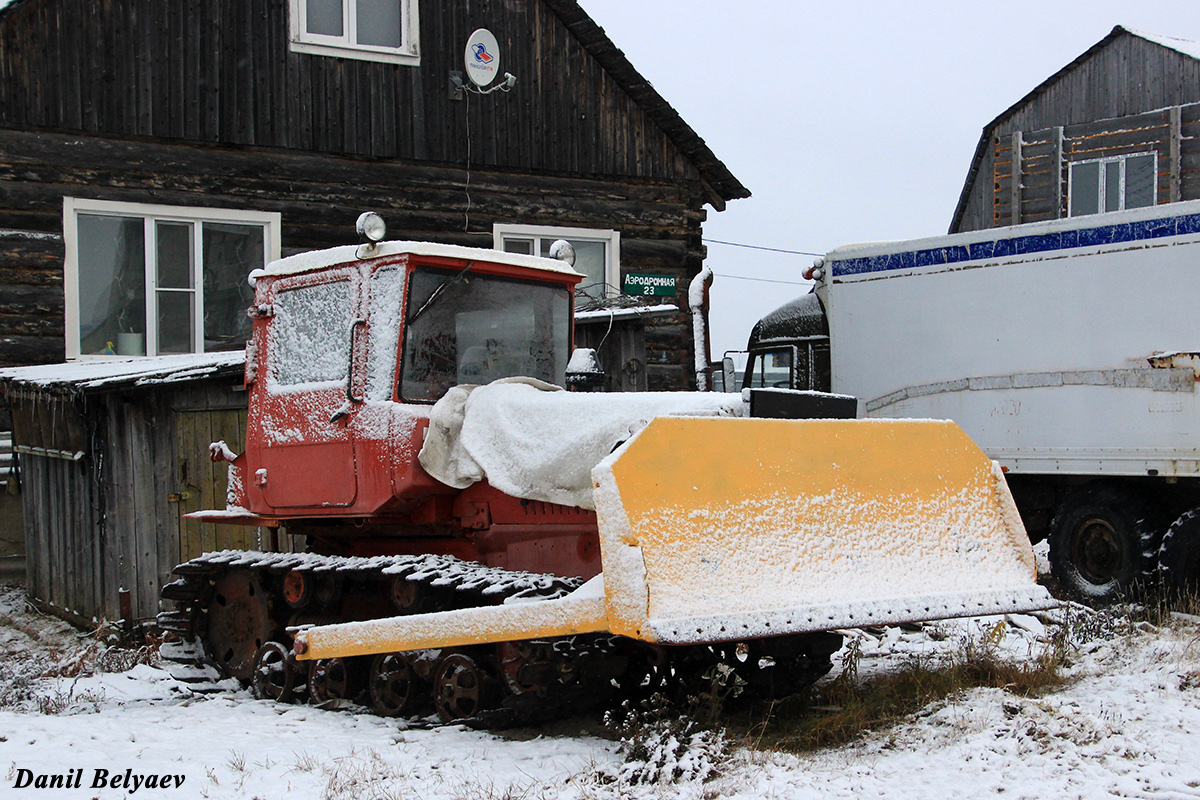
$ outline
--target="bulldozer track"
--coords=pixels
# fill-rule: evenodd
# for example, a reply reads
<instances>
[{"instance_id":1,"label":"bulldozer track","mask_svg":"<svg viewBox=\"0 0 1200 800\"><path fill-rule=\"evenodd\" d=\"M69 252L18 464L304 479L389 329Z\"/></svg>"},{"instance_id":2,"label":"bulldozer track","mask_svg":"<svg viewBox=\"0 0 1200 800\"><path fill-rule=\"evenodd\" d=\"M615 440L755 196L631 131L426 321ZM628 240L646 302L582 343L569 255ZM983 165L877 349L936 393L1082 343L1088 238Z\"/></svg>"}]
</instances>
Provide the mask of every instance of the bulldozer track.
<instances>
[{"instance_id":1,"label":"bulldozer track","mask_svg":"<svg viewBox=\"0 0 1200 800\"><path fill-rule=\"evenodd\" d=\"M565 596L583 583L582 579L513 571L436 555L358 557L220 550L176 566L176 580L162 587L161 598L175 607L158 614L158 625L168 637L160 652L172 676L200 694L251 684L258 695L285 702L307 698L315 704L333 707L356 701L380 714L395 716L435 711L442 720L493 728L558 716L614 696L637 697L690 690L720 662L746 676L748 683L770 694L788 694L815 681L831 668L829 657L841 643L837 634L812 634L726 647L696 646L657 648L617 636L596 634L350 659L296 662L291 652L293 634L311 625L518 601L547 600ZM291 580L301 608L286 601L285 577ZM373 614L362 611L362 600L374 597ZM306 585L313 595L307 598L294 585Z\"/></svg>"},{"instance_id":2,"label":"bulldozer track","mask_svg":"<svg viewBox=\"0 0 1200 800\"><path fill-rule=\"evenodd\" d=\"M402 577L407 584L455 594L458 607L497 603L509 599L551 599L564 596L582 584L582 579L507 570L437 555L352 557L304 553L274 553L228 550L208 553L174 567L176 580L163 586L160 596L176 608L158 613L158 626L169 638L160 651L173 676L197 692L221 690L220 682L227 678L203 644L208 608L217 579L232 570L278 576L291 572L326 578L365 581ZM337 616L317 622L341 621Z\"/></svg>"}]
</instances>

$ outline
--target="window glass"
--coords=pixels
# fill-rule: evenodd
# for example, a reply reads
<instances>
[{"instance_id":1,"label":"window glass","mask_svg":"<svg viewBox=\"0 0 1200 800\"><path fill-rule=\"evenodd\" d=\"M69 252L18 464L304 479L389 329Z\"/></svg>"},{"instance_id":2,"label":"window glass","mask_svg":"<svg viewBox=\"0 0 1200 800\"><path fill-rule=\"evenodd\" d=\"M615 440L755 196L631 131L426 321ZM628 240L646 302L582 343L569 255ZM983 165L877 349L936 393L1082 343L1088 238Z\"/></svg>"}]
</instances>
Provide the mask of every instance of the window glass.
<instances>
[{"instance_id":1,"label":"window glass","mask_svg":"<svg viewBox=\"0 0 1200 800\"><path fill-rule=\"evenodd\" d=\"M747 384L748 388L792 388L792 368L793 354L791 348L780 350L754 354L752 358L750 370L748 374L749 380Z\"/></svg>"},{"instance_id":2,"label":"window glass","mask_svg":"<svg viewBox=\"0 0 1200 800\"><path fill-rule=\"evenodd\" d=\"M79 341L81 354L99 354L115 351L123 342L128 355L144 355L144 337L140 350L137 346L137 335L144 335L146 312L145 231L143 218L85 214L79 214L77 218L79 303Z\"/></svg>"},{"instance_id":3,"label":"window glass","mask_svg":"<svg viewBox=\"0 0 1200 800\"><path fill-rule=\"evenodd\" d=\"M305 29L310 33L321 35L339 37L344 35L343 5L341 0L306 0L305 6L307 14Z\"/></svg>"},{"instance_id":4,"label":"window glass","mask_svg":"<svg viewBox=\"0 0 1200 800\"><path fill-rule=\"evenodd\" d=\"M419 269L411 275L400 387L402 399L434 402L456 383L484 384L503 377L528 376L560 385L564 383L570 336L569 316L570 296L565 289L528 282L445 270Z\"/></svg>"},{"instance_id":5,"label":"window glass","mask_svg":"<svg viewBox=\"0 0 1200 800\"><path fill-rule=\"evenodd\" d=\"M1070 193L1070 215L1075 216L1099 213L1100 208L1099 204L1100 192L1100 162L1089 162L1072 165L1071 170Z\"/></svg>"},{"instance_id":6,"label":"window glass","mask_svg":"<svg viewBox=\"0 0 1200 800\"><path fill-rule=\"evenodd\" d=\"M374 400L390 400L395 386L399 328L400 317L403 312L403 273L395 267L380 268L372 275L370 291L368 321L369 325L367 387L367 397Z\"/></svg>"},{"instance_id":7,"label":"window glass","mask_svg":"<svg viewBox=\"0 0 1200 800\"><path fill-rule=\"evenodd\" d=\"M1157 167L1156 154L1152 152L1106 158L1070 164L1070 198L1069 211L1071 216L1097 213L1102 210L1108 212L1154 205L1157 200Z\"/></svg>"},{"instance_id":8,"label":"window glass","mask_svg":"<svg viewBox=\"0 0 1200 800\"><path fill-rule=\"evenodd\" d=\"M156 226L157 252L157 284L159 288L191 289L193 285L192 230L193 226L189 223L165 222L159 221Z\"/></svg>"},{"instance_id":9,"label":"window glass","mask_svg":"<svg viewBox=\"0 0 1200 800\"><path fill-rule=\"evenodd\" d=\"M158 350L159 354L178 354L194 352L193 337L194 324L192 294L187 292L169 291L159 291L157 301L157 330Z\"/></svg>"},{"instance_id":10,"label":"window glass","mask_svg":"<svg viewBox=\"0 0 1200 800\"><path fill-rule=\"evenodd\" d=\"M357 42L366 45L397 48L402 45L401 24L401 9L399 0L357 0Z\"/></svg>"},{"instance_id":11,"label":"window glass","mask_svg":"<svg viewBox=\"0 0 1200 800\"><path fill-rule=\"evenodd\" d=\"M252 322L245 310L253 303L253 290L247 278L251 271L262 267L266 261L264 250L264 232L262 226L219 222L203 222L202 227L204 346L206 352L237 349L243 347L251 332Z\"/></svg>"},{"instance_id":12,"label":"window glass","mask_svg":"<svg viewBox=\"0 0 1200 800\"><path fill-rule=\"evenodd\" d=\"M620 252L620 233L612 230L566 228L496 223L493 231L495 248L506 252L536 255L548 258L554 242L561 239L570 243L575 251L574 269L585 276L575 289L577 294L600 298L620 292L619 260Z\"/></svg>"},{"instance_id":13,"label":"window glass","mask_svg":"<svg viewBox=\"0 0 1200 800\"><path fill-rule=\"evenodd\" d=\"M253 289L247 281L250 272L265 266L270 257L278 257L277 229L280 215L266 212L159 206L66 198L64 202L64 229L71 244L65 266L68 357L109 354L141 355L238 349L244 346L252 326L244 311L253 301Z\"/></svg>"},{"instance_id":14,"label":"window glass","mask_svg":"<svg viewBox=\"0 0 1200 800\"><path fill-rule=\"evenodd\" d=\"M1106 212L1121 210L1121 163L1117 161L1104 163L1104 208Z\"/></svg>"},{"instance_id":15,"label":"window glass","mask_svg":"<svg viewBox=\"0 0 1200 800\"><path fill-rule=\"evenodd\" d=\"M528 255L534 255L534 239L510 238L504 239L504 252Z\"/></svg>"},{"instance_id":16,"label":"window glass","mask_svg":"<svg viewBox=\"0 0 1200 800\"><path fill-rule=\"evenodd\" d=\"M606 291L607 244L603 241L572 239L566 238L574 249L576 259L573 269L585 275L576 290L593 297L605 297ZM548 257L553 242L562 237L542 237L541 242L541 256Z\"/></svg>"},{"instance_id":17,"label":"window glass","mask_svg":"<svg viewBox=\"0 0 1200 800\"><path fill-rule=\"evenodd\" d=\"M1157 188L1156 161L1154 154L1143 154L1126 158L1124 163L1125 167L1125 208L1134 208L1155 205Z\"/></svg>"},{"instance_id":18,"label":"window glass","mask_svg":"<svg viewBox=\"0 0 1200 800\"><path fill-rule=\"evenodd\" d=\"M417 29L419 24L417 0L289 0L291 18L290 49L295 52L387 63L416 65L420 63Z\"/></svg>"},{"instance_id":19,"label":"window glass","mask_svg":"<svg viewBox=\"0 0 1200 800\"><path fill-rule=\"evenodd\" d=\"M812 348L812 373L813 383L811 387L814 391L828 392L832 391L831 370L831 352L829 343L813 343Z\"/></svg>"},{"instance_id":20,"label":"window glass","mask_svg":"<svg viewBox=\"0 0 1200 800\"><path fill-rule=\"evenodd\" d=\"M349 280L279 291L275 299L275 313L270 329L272 375L278 384L289 385L319 382L345 381L348 375L350 327L353 297Z\"/></svg>"}]
</instances>

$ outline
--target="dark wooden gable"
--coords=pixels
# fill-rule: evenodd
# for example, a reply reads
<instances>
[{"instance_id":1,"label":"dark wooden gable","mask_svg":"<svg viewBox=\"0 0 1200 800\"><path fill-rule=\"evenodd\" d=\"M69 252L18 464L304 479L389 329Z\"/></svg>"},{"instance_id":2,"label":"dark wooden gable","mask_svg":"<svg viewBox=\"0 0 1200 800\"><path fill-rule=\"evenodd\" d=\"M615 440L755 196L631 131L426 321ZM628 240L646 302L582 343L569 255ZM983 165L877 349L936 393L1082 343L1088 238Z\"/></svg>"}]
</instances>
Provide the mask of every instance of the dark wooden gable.
<instances>
[{"instance_id":1,"label":"dark wooden gable","mask_svg":"<svg viewBox=\"0 0 1200 800\"><path fill-rule=\"evenodd\" d=\"M467 160L469 119L473 166L521 171L704 181L715 203L749 194L572 0L478 0L465 4L420 0L420 67L410 67L297 53L288 50L288 0L19 0L0 14L0 127L73 131L116 137L142 136L202 143L267 147L361 157L462 165ZM466 37L477 27L491 28L502 45L502 68L519 78L512 93L455 100L450 91L450 73L460 69Z\"/></svg>"},{"instance_id":2,"label":"dark wooden gable","mask_svg":"<svg viewBox=\"0 0 1200 800\"><path fill-rule=\"evenodd\" d=\"M1007 159L1011 154L1008 138L1014 133L1028 131L1044 132L1056 127L1080 126L1097 121L1136 116L1152 111L1200 101L1200 59L1118 26L1101 41L1039 85L985 127L976 150L950 228L951 233L1008 224L1010 217L1007 209L996 210L997 197L1004 197L1003 187L997 187L997 180L1004 181L1005 166L996 159ZM1048 147L1047 136L1039 136L1023 157L1041 157ZM1080 130L1084 136L1096 133Z\"/></svg>"}]
</instances>

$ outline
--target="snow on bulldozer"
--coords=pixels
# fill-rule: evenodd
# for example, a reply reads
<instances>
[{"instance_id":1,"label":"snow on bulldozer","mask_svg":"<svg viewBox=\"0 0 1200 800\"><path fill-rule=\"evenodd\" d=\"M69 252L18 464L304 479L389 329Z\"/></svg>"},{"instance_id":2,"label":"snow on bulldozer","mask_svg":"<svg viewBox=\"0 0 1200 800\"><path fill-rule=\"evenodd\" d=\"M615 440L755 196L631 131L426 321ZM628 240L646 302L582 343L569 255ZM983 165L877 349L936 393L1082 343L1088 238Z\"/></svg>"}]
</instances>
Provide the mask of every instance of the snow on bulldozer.
<instances>
[{"instance_id":1,"label":"snow on bulldozer","mask_svg":"<svg viewBox=\"0 0 1200 800\"><path fill-rule=\"evenodd\" d=\"M233 678L278 701L356 702L387 716L437 713L441 719L497 724L550 716L616 695L685 686L718 664L733 670L756 692L786 696L826 674L846 628L1031 610L1055 604L1037 583L1033 555L1001 473L953 423L927 420L788 419L753 417L741 395L701 392L606 394L562 391L572 344L573 288L582 278L567 261L427 243L381 242L284 258L251 275L256 290L245 377L249 406L243 453L214 442L213 458L230 462L228 507L192 516L271 529L279 552L219 551L180 564L162 594L175 607L159 615L174 673L199 689ZM791 392L799 410L812 398Z\"/></svg>"}]
</instances>

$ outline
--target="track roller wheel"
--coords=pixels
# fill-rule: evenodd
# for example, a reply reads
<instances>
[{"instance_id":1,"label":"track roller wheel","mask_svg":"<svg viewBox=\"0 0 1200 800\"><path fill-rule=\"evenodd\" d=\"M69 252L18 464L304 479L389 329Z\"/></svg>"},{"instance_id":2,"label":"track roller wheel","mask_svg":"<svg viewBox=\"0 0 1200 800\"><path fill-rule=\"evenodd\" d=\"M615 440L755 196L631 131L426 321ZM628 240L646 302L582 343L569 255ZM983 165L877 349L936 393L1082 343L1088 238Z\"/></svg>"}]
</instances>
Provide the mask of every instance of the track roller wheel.
<instances>
[{"instance_id":1,"label":"track roller wheel","mask_svg":"<svg viewBox=\"0 0 1200 800\"><path fill-rule=\"evenodd\" d=\"M469 656L458 652L445 657L436 670L433 685L433 698L439 718L446 723L473 717L488 707L493 695L492 681L481 666Z\"/></svg>"},{"instance_id":2,"label":"track roller wheel","mask_svg":"<svg viewBox=\"0 0 1200 800\"><path fill-rule=\"evenodd\" d=\"M283 579L282 589L285 601L290 608L298 610L306 607L312 600L314 593L314 580L311 574L294 570L290 570Z\"/></svg>"},{"instance_id":3,"label":"track roller wheel","mask_svg":"<svg viewBox=\"0 0 1200 800\"><path fill-rule=\"evenodd\" d=\"M275 641L270 641L261 646L255 656L252 690L255 696L261 699L268 699L283 703L291 701L297 695L297 679L300 674L289 647Z\"/></svg>"},{"instance_id":4,"label":"track roller wheel","mask_svg":"<svg viewBox=\"0 0 1200 800\"><path fill-rule=\"evenodd\" d=\"M371 662L368 679L371 707L375 713L386 717L408 716L417 711L423 701L427 699L425 688L413 670L410 655L403 653L387 653L376 655Z\"/></svg>"},{"instance_id":5,"label":"track roller wheel","mask_svg":"<svg viewBox=\"0 0 1200 800\"><path fill-rule=\"evenodd\" d=\"M418 613L424 610L426 589L423 585L409 580L401 576L393 576L390 588L390 595L394 608L402 614L411 614Z\"/></svg>"},{"instance_id":6,"label":"track roller wheel","mask_svg":"<svg viewBox=\"0 0 1200 800\"><path fill-rule=\"evenodd\" d=\"M309 674L309 692L313 705L320 705L330 701L343 700L352 700L361 688L358 671L358 665L353 659L336 657L328 659L319 659L312 662Z\"/></svg>"}]
</instances>

